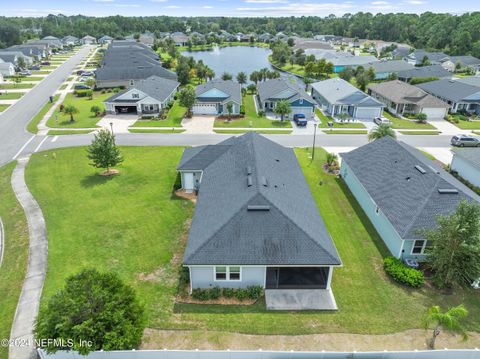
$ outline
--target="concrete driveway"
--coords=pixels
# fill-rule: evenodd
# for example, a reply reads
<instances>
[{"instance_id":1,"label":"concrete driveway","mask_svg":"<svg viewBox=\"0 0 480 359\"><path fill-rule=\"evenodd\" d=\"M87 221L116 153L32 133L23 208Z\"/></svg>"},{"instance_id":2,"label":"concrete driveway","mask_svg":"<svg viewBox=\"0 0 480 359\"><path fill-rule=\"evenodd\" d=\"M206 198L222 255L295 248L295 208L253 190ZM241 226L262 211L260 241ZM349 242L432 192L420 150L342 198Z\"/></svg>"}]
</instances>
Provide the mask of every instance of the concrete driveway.
<instances>
[{"instance_id":1,"label":"concrete driveway","mask_svg":"<svg viewBox=\"0 0 480 359\"><path fill-rule=\"evenodd\" d=\"M129 133L128 128L134 124L138 119L138 115L122 114L124 115L107 115L102 118L97 124L99 126L103 128L111 129L111 126L113 126L113 132L116 134L125 133Z\"/></svg>"},{"instance_id":2,"label":"concrete driveway","mask_svg":"<svg viewBox=\"0 0 480 359\"><path fill-rule=\"evenodd\" d=\"M192 118L184 118L182 122L182 126L186 129L185 133L190 134L210 134L214 133L213 130L215 116L209 115L193 115Z\"/></svg>"}]
</instances>

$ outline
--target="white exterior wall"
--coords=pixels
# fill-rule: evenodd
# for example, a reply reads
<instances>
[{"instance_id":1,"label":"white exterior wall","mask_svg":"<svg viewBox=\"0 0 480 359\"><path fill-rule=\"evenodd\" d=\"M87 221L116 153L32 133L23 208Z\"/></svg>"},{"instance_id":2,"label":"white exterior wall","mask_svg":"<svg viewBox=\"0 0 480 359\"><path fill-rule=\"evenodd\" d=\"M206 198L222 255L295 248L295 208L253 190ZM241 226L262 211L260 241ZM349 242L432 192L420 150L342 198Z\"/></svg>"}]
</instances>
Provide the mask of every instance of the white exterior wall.
<instances>
[{"instance_id":1,"label":"white exterior wall","mask_svg":"<svg viewBox=\"0 0 480 359\"><path fill-rule=\"evenodd\" d=\"M452 170L457 172L460 176L474 185L480 188L480 170L474 167L469 163L463 159L455 155L454 156L451 165Z\"/></svg>"},{"instance_id":2,"label":"white exterior wall","mask_svg":"<svg viewBox=\"0 0 480 359\"><path fill-rule=\"evenodd\" d=\"M193 192L198 184L200 183L201 179L201 174L203 173L196 171L192 171L188 172L181 172L181 179L182 189L183 189L188 193L189 193Z\"/></svg>"},{"instance_id":3,"label":"white exterior wall","mask_svg":"<svg viewBox=\"0 0 480 359\"><path fill-rule=\"evenodd\" d=\"M265 266L247 266L241 267L241 279L232 281L224 280L219 281L215 280L215 266L190 266L190 280L192 289L199 288L212 288L216 286L230 288L245 288L249 286L256 285L265 286L265 280L266 270Z\"/></svg>"}]
</instances>

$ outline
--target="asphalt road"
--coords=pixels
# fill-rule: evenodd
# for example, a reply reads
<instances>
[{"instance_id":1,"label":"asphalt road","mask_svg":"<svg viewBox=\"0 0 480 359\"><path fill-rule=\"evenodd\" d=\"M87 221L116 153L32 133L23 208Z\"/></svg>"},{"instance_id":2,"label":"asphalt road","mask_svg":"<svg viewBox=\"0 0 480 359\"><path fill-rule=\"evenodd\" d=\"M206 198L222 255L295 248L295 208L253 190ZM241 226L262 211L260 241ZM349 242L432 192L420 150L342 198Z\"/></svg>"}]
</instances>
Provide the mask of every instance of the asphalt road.
<instances>
[{"instance_id":1,"label":"asphalt road","mask_svg":"<svg viewBox=\"0 0 480 359\"><path fill-rule=\"evenodd\" d=\"M90 47L85 47L56 69L43 80L22 97L19 101L0 114L0 166L11 161L28 141L34 142L33 135L26 131L26 126L30 121L44 105L48 101L50 96L54 94L65 80L69 77L76 67L89 52Z\"/></svg>"}]
</instances>

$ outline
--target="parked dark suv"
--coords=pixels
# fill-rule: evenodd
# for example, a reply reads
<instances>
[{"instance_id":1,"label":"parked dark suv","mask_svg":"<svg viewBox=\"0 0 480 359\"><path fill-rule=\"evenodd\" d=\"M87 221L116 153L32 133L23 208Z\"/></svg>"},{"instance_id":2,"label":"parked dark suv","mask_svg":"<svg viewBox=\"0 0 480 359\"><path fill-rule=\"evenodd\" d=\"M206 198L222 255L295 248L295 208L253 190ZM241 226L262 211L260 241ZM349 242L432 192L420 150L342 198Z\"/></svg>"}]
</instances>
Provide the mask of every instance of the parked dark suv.
<instances>
[{"instance_id":1,"label":"parked dark suv","mask_svg":"<svg viewBox=\"0 0 480 359\"><path fill-rule=\"evenodd\" d=\"M458 135L453 137L452 136L451 143L453 146L464 147L480 147L480 140L479 138L467 135Z\"/></svg>"},{"instance_id":2,"label":"parked dark suv","mask_svg":"<svg viewBox=\"0 0 480 359\"><path fill-rule=\"evenodd\" d=\"M293 116L293 120L297 126L302 127L308 126L307 125L307 120L304 114L296 114Z\"/></svg>"}]
</instances>

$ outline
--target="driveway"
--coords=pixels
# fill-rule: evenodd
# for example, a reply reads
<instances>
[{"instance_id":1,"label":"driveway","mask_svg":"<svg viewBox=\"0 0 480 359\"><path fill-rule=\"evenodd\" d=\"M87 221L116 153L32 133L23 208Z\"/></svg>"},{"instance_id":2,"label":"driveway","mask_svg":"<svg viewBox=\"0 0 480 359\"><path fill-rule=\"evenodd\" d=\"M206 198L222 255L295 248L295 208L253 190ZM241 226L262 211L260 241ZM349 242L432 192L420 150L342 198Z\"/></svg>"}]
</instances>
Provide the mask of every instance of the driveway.
<instances>
[{"instance_id":1,"label":"driveway","mask_svg":"<svg viewBox=\"0 0 480 359\"><path fill-rule=\"evenodd\" d=\"M195 115L190 118L184 118L181 125L186 129L185 134L210 134L214 133L213 130L215 116L203 115Z\"/></svg>"},{"instance_id":2,"label":"driveway","mask_svg":"<svg viewBox=\"0 0 480 359\"><path fill-rule=\"evenodd\" d=\"M126 114L124 115L107 115L102 118L97 124L99 126L103 128L111 129L112 126L115 134L125 133L129 133L128 128L134 124L138 119L138 115L130 115Z\"/></svg>"}]
</instances>

